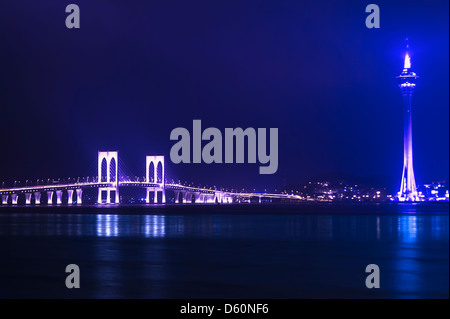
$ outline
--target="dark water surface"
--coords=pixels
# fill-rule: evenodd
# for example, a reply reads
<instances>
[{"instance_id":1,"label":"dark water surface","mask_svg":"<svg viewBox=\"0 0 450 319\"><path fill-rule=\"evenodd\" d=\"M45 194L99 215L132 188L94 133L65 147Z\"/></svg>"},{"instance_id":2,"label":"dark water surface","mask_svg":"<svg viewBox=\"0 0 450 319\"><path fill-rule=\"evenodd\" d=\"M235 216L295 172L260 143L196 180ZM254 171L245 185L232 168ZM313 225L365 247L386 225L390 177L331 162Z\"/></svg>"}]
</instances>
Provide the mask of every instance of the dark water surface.
<instances>
[{"instance_id":1,"label":"dark water surface","mask_svg":"<svg viewBox=\"0 0 450 319\"><path fill-rule=\"evenodd\" d=\"M449 231L448 204L328 205L270 205L222 205L110 206L0 207L0 298L449 298ZM378 264L381 272L381 289L367 289L365 285L365 269L368 264ZM81 274L81 289L67 289L65 284L67 264L78 264Z\"/></svg>"}]
</instances>

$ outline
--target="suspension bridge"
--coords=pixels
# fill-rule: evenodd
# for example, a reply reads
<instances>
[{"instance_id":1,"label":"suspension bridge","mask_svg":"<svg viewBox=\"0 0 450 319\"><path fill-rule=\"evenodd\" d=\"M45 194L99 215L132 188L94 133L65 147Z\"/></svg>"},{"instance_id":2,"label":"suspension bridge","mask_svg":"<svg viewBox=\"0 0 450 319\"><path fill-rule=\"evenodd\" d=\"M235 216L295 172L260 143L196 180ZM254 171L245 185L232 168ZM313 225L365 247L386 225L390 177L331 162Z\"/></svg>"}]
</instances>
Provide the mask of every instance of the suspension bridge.
<instances>
[{"instance_id":1,"label":"suspension bridge","mask_svg":"<svg viewBox=\"0 0 450 319\"><path fill-rule=\"evenodd\" d=\"M164 156L146 156L146 173L143 179L132 180L119 176L118 151L98 151L98 176L90 178L76 179L61 182L48 179L46 183L42 180L41 184L9 187L0 187L1 205L17 205L23 196L25 205L56 204L83 204L83 191L87 189L98 188L96 204L120 204L120 189L126 188L139 188L145 190L145 203L166 204L166 191L172 192L173 203L194 203L198 204L217 203L221 204L234 203L241 203L286 200L290 201L302 199L299 196L281 193L237 192L214 188L186 186L180 183L167 183L165 173L165 165Z\"/></svg>"}]
</instances>

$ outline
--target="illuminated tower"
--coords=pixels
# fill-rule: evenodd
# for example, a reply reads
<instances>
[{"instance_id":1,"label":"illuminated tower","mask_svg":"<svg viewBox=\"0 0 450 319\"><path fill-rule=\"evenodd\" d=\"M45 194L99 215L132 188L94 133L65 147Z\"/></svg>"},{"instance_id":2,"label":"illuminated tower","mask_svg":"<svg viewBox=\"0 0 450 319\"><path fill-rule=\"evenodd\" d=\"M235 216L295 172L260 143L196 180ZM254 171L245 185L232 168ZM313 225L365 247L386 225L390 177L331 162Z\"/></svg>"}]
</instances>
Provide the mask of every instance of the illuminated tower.
<instances>
[{"instance_id":1,"label":"illuminated tower","mask_svg":"<svg viewBox=\"0 0 450 319\"><path fill-rule=\"evenodd\" d=\"M415 73L411 71L411 59L407 50L404 61L404 67L401 75L397 76L399 80L399 86L403 95L404 113L404 155L403 170L400 189L398 196L399 201L415 201L419 200L417 190L413 168L413 158L412 133L411 102L416 80L418 77Z\"/></svg>"}]
</instances>

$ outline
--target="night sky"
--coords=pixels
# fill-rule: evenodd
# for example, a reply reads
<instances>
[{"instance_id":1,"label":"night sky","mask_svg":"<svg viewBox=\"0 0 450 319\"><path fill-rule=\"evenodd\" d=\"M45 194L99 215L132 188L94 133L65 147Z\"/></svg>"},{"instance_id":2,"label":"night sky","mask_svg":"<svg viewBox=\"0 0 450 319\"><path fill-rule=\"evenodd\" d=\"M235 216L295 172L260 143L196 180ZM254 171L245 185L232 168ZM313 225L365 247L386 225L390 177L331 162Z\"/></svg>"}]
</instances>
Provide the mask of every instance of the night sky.
<instances>
[{"instance_id":1,"label":"night sky","mask_svg":"<svg viewBox=\"0 0 450 319\"><path fill-rule=\"evenodd\" d=\"M333 173L364 177L383 176L387 187L399 187L403 159L403 120L402 97L395 78L403 70L404 40L407 36L411 47L413 70L420 76L413 100L414 168L418 184L449 179L449 1L377 1L381 11L381 29L367 29L365 8L371 1L151 1L76 0L68 1L20 0L0 0L0 133L1 139L0 180L72 177L96 174L97 150L119 150L119 156L130 173L143 176L145 171L145 155L166 155L166 170L169 177L202 184L235 187L275 188ZM279 128L279 168L275 175L259 175L259 164L172 164L168 155L174 142L168 139L172 129L183 126L192 132L192 119L201 119L203 128L216 127L223 131L227 127ZM71 3L79 4L81 12L81 29L67 29L65 7Z\"/></svg>"}]
</instances>

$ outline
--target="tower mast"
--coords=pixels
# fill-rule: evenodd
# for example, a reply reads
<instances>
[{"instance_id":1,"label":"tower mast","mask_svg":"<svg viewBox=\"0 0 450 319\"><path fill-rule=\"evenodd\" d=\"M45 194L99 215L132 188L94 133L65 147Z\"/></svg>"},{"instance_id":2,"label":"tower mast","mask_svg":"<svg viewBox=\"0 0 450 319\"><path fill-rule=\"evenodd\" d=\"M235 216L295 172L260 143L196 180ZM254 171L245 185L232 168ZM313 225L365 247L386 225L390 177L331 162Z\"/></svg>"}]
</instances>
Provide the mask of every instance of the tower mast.
<instances>
[{"instance_id":1,"label":"tower mast","mask_svg":"<svg viewBox=\"0 0 450 319\"><path fill-rule=\"evenodd\" d=\"M407 50L405 55L403 72L396 78L399 79L399 87L401 90L403 96L404 118L404 154L403 169L400 190L398 194L398 199L401 201L415 201L419 200L417 190L413 167L412 127L411 107L412 97L418 76L413 72L411 70L411 60L409 51L409 47L407 44Z\"/></svg>"}]
</instances>

